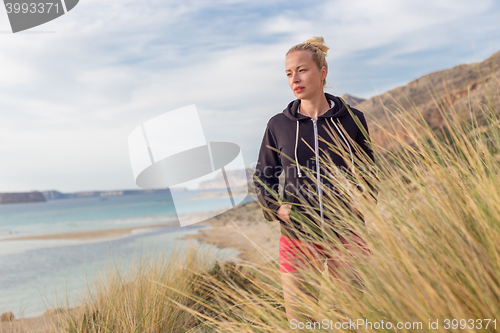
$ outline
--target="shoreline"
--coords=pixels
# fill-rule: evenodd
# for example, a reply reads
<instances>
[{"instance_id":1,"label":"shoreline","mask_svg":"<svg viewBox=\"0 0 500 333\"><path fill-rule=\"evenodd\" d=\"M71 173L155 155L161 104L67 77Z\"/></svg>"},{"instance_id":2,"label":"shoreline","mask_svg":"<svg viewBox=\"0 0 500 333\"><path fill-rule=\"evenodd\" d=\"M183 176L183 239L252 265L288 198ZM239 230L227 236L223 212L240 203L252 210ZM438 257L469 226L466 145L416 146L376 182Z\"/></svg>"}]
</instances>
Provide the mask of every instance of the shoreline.
<instances>
[{"instance_id":1,"label":"shoreline","mask_svg":"<svg viewBox=\"0 0 500 333\"><path fill-rule=\"evenodd\" d=\"M171 221L173 222L154 224L148 224L137 226L117 228L98 230L68 232L48 234L4 238L0 238L0 242L19 241L42 240L81 240L90 241L94 240L115 239L131 234L135 230L158 228L169 226L180 226L179 221ZM217 212L217 210L212 210L201 213L196 213L189 215L189 219L201 219L202 221L194 224L206 225L206 216L210 216L213 212Z\"/></svg>"},{"instance_id":2,"label":"shoreline","mask_svg":"<svg viewBox=\"0 0 500 333\"><path fill-rule=\"evenodd\" d=\"M211 226L200 230L196 233L179 238L181 240L195 239L203 243L215 246L219 248L231 248L239 251L237 259L257 264L261 264L278 259L279 238L280 234L279 222L269 222L264 219L258 201L252 201L235 207L219 215L203 220L195 224ZM130 233L134 230L152 228L178 224L178 221L164 224L104 230L110 233L98 238L103 231L80 232L21 237L5 239L0 239L0 241L21 240L76 239L83 240L109 238L109 234L120 237ZM49 311L40 316L16 318L13 322L0 322L0 332L16 332L17 326L34 329L46 327L50 329L50 321L55 315ZM192 214L192 218L202 219L211 212Z\"/></svg>"},{"instance_id":3,"label":"shoreline","mask_svg":"<svg viewBox=\"0 0 500 333\"><path fill-rule=\"evenodd\" d=\"M219 248L231 248L239 251L238 259L249 260L256 247L272 248L276 254L279 244L279 222L269 222L264 219L258 201L252 201L237 206L218 215L208 217L221 210L214 210L190 215L188 219L202 220L194 224L212 227L201 229L196 233L183 236L179 239L184 240L195 239L206 244L213 245ZM129 235L134 231L180 225L178 221L166 223L110 229L72 232L4 238L0 239L0 242L48 240L75 240L79 241L108 240L115 239ZM258 257L251 260L260 261Z\"/></svg>"},{"instance_id":4,"label":"shoreline","mask_svg":"<svg viewBox=\"0 0 500 333\"><path fill-rule=\"evenodd\" d=\"M170 222L161 224L140 226L109 229L85 231L70 232L60 233L41 235L25 236L9 238L4 238L0 239L0 242L17 241L40 240L93 240L112 239L121 237L132 233L132 231L140 229L149 229L157 227L162 227L175 225L178 222Z\"/></svg>"}]
</instances>

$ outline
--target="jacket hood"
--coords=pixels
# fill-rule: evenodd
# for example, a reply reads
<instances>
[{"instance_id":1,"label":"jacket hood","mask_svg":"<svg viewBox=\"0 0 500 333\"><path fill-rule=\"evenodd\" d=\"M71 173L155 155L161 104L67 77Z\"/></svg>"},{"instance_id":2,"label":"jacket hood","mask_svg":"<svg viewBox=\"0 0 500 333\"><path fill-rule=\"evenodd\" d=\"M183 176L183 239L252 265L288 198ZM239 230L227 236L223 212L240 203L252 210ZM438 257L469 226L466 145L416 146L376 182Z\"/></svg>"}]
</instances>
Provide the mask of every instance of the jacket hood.
<instances>
[{"instance_id":1,"label":"jacket hood","mask_svg":"<svg viewBox=\"0 0 500 333\"><path fill-rule=\"evenodd\" d=\"M345 103L341 98L327 93L325 93L325 96L330 105L333 100L334 106L328 110L328 111L318 117L327 117L338 118L343 116L348 113ZM293 121L297 121L305 119L311 119L304 115L297 112L299 106L302 100L296 99L288 104L287 108L283 112L286 117Z\"/></svg>"}]
</instances>

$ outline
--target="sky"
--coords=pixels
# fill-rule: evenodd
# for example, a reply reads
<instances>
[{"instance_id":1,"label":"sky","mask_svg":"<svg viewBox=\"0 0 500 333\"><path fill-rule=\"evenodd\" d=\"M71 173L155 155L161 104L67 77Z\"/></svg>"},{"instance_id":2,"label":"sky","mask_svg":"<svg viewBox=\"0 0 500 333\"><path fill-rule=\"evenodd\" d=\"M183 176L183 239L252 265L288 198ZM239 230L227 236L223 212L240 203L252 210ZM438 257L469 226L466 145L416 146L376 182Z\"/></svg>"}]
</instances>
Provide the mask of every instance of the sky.
<instances>
[{"instance_id":1,"label":"sky","mask_svg":"<svg viewBox=\"0 0 500 333\"><path fill-rule=\"evenodd\" d=\"M223 0L219 1L193 0L176 1L160 0L81 0L73 10L55 20L23 32L12 34L5 7L0 7L0 192L14 192L54 190L65 192L104 190L137 189L129 156L128 135L147 120L188 105L196 104L206 141L226 141L239 145L246 167L255 165L267 121L295 98L287 83L284 66L285 54L289 48L314 36L323 36L330 49L327 58L329 69L325 91L338 95L348 94L368 98L409 82L428 73L466 63L482 61L500 48L500 2L493 0L433 0L403 1L399 0L255 1Z\"/></svg>"}]
</instances>

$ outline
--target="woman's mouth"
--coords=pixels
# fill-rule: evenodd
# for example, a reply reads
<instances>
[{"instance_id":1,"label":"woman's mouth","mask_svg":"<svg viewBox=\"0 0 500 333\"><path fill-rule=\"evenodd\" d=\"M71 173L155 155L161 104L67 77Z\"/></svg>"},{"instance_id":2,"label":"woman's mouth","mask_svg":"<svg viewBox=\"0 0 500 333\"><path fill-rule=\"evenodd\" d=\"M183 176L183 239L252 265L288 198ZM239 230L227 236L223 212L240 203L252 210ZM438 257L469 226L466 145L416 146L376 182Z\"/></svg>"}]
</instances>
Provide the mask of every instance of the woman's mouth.
<instances>
[{"instance_id":1,"label":"woman's mouth","mask_svg":"<svg viewBox=\"0 0 500 333\"><path fill-rule=\"evenodd\" d=\"M293 90L297 93L298 93L304 90L304 87L297 87Z\"/></svg>"}]
</instances>

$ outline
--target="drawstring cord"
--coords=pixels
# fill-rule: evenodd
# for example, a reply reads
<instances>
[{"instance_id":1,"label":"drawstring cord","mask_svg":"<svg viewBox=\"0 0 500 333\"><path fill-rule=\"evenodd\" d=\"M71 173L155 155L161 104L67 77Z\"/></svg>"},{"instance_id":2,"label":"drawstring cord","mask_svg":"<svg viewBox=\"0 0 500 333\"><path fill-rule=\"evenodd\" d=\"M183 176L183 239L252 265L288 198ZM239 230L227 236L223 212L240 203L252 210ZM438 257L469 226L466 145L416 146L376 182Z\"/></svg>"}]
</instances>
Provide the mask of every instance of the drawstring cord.
<instances>
[{"instance_id":1,"label":"drawstring cord","mask_svg":"<svg viewBox=\"0 0 500 333\"><path fill-rule=\"evenodd\" d=\"M299 179L300 178L302 178L302 174L300 169L299 166L297 155L297 149L299 133L299 122L297 119L296 124L296 134L295 151L295 155L296 165L298 172Z\"/></svg>"},{"instance_id":2,"label":"drawstring cord","mask_svg":"<svg viewBox=\"0 0 500 333\"><path fill-rule=\"evenodd\" d=\"M330 119L332 123L336 128L337 130L340 134L347 145L348 148L350 153L351 161L352 165L352 169L351 169L354 174L354 167L353 154L351 148L351 147L345 137L342 132L337 125L333 120L331 117Z\"/></svg>"},{"instance_id":3,"label":"drawstring cord","mask_svg":"<svg viewBox=\"0 0 500 333\"><path fill-rule=\"evenodd\" d=\"M297 153L298 140L299 136L299 120L297 120L296 123L296 132L295 153L295 158L297 170L299 178L302 178L303 176L301 172L300 167L298 160ZM351 169L354 174L354 163L352 150L350 145L348 141L345 137L340 129L337 125L333 120L331 117L330 120L337 130L346 144L349 150L351 159L352 167ZM300 104L298 108L298 113L300 113ZM332 108L334 104L332 100L331 106Z\"/></svg>"}]
</instances>

